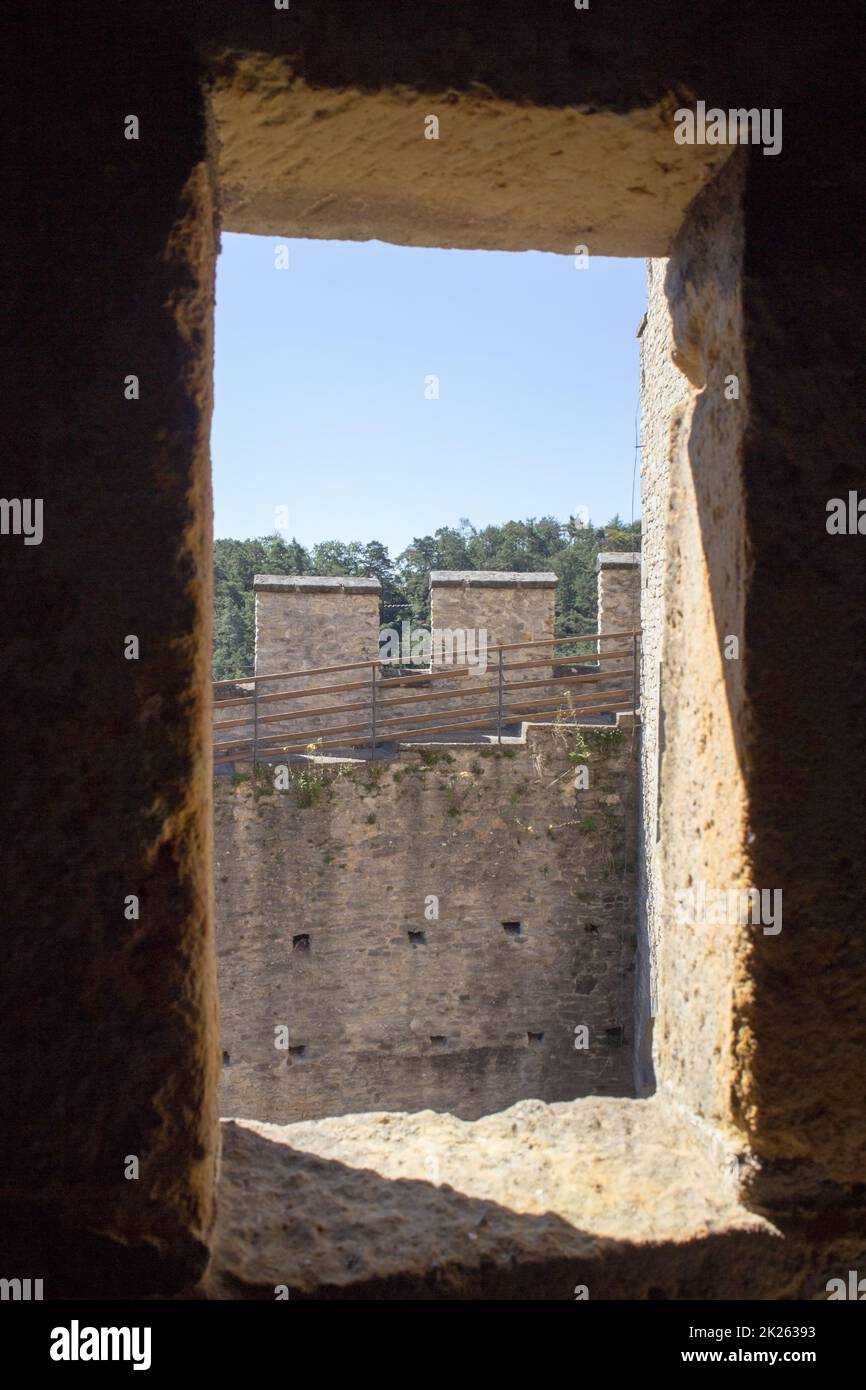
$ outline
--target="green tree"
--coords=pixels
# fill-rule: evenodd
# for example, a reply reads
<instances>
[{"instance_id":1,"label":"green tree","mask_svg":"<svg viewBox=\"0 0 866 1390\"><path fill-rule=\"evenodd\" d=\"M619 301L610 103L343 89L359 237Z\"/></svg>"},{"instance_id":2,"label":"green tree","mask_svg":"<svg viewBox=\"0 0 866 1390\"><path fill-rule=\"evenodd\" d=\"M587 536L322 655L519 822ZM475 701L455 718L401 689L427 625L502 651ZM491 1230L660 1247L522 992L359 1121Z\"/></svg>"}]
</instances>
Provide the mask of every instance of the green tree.
<instances>
[{"instance_id":1,"label":"green tree","mask_svg":"<svg viewBox=\"0 0 866 1390\"><path fill-rule=\"evenodd\" d=\"M254 606L253 579L255 574L301 574L310 572L310 556L294 538L290 543L278 534L266 537L246 540L218 539L214 542L214 646L213 662L214 679L218 680L253 674L254 666Z\"/></svg>"}]
</instances>

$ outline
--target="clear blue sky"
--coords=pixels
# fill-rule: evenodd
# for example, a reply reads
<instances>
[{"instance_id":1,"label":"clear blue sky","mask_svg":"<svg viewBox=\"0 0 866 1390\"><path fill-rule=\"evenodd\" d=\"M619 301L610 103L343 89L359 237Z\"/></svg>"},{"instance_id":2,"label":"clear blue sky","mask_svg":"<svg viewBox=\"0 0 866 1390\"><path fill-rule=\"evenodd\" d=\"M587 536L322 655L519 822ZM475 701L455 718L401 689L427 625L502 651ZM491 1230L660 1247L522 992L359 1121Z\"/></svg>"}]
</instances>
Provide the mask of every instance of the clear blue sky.
<instances>
[{"instance_id":1,"label":"clear blue sky","mask_svg":"<svg viewBox=\"0 0 866 1390\"><path fill-rule=\"evenodd\" d=\"M281 530L307 545L326 540L382 541L394 557L413 538L468 517L475 526L552 514L563 520L583 506L597 525L616 513L631 519L635 419L639 381L637 327L645 306L645 262L591 257L587 270L576 270L572 258L549 254L459 251L223 234L217 279L215 401L212 441L216 537L249 538ZM425 377L439 376L439 400L425 399ZM276 246L289 247L289 269L275 269ZM278 525L277 507L288 508L288 525ZM641 514L637 483L633 514Z\"/></svg>"}]
</instances>

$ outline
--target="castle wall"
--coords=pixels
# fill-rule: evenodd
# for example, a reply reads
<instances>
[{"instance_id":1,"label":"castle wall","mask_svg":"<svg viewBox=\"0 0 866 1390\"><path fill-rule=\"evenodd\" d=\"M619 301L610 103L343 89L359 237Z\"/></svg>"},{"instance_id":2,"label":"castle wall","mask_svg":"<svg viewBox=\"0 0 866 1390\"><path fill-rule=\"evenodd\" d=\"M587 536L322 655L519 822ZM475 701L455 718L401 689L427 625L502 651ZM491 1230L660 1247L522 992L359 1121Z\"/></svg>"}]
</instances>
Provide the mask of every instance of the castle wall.
<instances>
[{"instance_id":1,"label":"castle wall","mask_svg":"<svg viewBox=\"0 0 866 1390\"><path fill-rule=\"evenodd\" d=\"M630 1095L629 1020L633 947L636 766L633 730L587 729L589 788L577 791L570 755L576 735L535 726L524 745L405 748L389 763L310 763L292 769L289 790L275 791L272 767L244 779L217 779L215 792L216 890L223 1060L220 1113L283 1122L367 1110L446 1110L470 1119L530 1096L551 1102L591 1094ZM275 1027L288 1028L288 1050L275 1047ZM575 1047L580 1024L588 1028L587 1048ZM438 919L430 920L429 894L438 897Z\"/></svg>"}]
</instances>

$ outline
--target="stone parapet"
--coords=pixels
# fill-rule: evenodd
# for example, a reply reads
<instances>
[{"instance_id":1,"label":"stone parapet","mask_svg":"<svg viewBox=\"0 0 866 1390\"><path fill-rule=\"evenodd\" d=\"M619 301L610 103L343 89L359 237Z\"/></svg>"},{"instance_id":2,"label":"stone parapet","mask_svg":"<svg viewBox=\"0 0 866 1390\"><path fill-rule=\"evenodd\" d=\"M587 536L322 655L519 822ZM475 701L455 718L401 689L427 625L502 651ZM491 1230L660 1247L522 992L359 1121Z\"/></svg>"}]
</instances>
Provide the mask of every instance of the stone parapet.
<instances>
[{"instance_id":1,"label":"stone parapet","mask_svg":"<svg viewBox=\"0 0 866 1390\"><path fill-rule=\"evenodd\" d=\"M553 635L554 629L557 576L553 572L432 571L430 576L431 628L443 638L441 649L433 654L432 666L460 665L460 641L448 643L448 634L465 634L466 650L486 648L488 670L494 678L500 654L490 649L502 644L529 642ZM552 655L552 648L541 647L505 652L503 656L507 683L512 684L525 680L549 678L553 672L550 666L508 671L509 664Z\"/></svg>"},{"instance_id":2,"label":"stone parapet","mask_svg":"<svg viewBox=\"0 0 866 1390\"><path fill-rule=\"evenodd\" d=\"M632 690L635 683L636 661L632 637L606 635L631 633L640 628L640 593L641 555L635 552L600 552L596 560L598 595L598 651L602 656L610 652L625 652L623 656L609 656L604 663L604 672L610 676L596 686L600 694L615 690Z\"/></svg>"},{"instance_id":3,"label":"stone parapet","mask_svg":"<svg viewBox=\"0 0 866 1390\"><path fill-rule=\"evenodd\" d=\"M256 610L255 675L260 677L288 671L295 672L357 662L374 662L378 652L380 582L375 578L255 575L253 584ZM281 713L292 714L304 708L319 708L346 703L350 694L338 692L310 697L310 701L272 702L260 708L259 732L285 732L288 740L297 733L326 734L327 729L364 722L367 716L363 710L341 719L327 714L282 722L269 717ZM344 671L330 677L298 675L283 683L259 682L259 695L286 688L294 692L325 685L349 683L365 677L362 671ZM363 702L368 699L364 691L352 691L352 702Z\"/></svg>"}]
</instances>

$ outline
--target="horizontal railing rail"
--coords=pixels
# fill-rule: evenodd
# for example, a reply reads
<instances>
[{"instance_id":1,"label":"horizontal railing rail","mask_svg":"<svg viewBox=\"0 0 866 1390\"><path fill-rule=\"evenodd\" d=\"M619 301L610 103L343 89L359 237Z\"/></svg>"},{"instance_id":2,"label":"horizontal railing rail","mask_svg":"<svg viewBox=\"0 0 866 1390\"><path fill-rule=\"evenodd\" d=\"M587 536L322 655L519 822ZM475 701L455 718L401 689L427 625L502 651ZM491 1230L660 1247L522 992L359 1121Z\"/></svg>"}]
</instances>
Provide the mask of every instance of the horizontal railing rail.
<instances>
[{"instance_id":1,"label":"horizontal railing rail","mask_svg":"<svg viewBox=\"0 0 866 1390\"><path fill-rule=\"evenodd\" d=\"M502 730L529 717L568 720L637 711L639 630L626 631L550 637L488 646L485 670L469 664L442 665L407 674L401 658L378 658L323 667L310 667L214 682L214 762L251 761L324 749L356 749L433 735L484 729L502 739ZM362 672L364 678L289 687L286 683ZM592 642L598 649L556 656L553 649L567 645L584 647ZM528 659L514 660L507 654L528 651ZM589 668L556 675L562 667ZM353 698L322 703L322 696ZM399 667L399 674L385 675L388 667ZM404 707L426 706L416 714ZM359 719L333 723L353 714ZM269 688L275 681L284 683L281 689ZM234 692L220 699L220 691ZM528 676L533 671L552 673Z\"/></svg>"}]
</instances>

